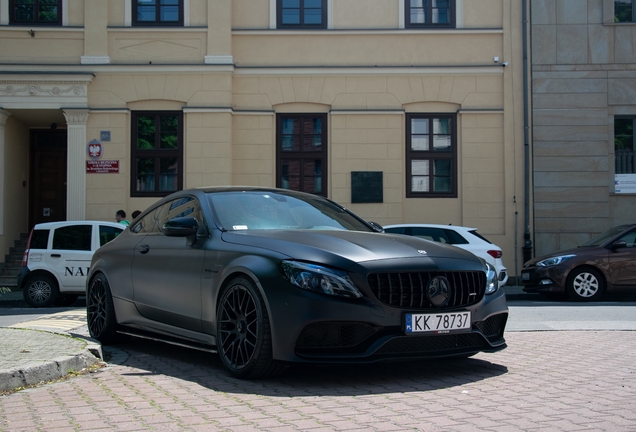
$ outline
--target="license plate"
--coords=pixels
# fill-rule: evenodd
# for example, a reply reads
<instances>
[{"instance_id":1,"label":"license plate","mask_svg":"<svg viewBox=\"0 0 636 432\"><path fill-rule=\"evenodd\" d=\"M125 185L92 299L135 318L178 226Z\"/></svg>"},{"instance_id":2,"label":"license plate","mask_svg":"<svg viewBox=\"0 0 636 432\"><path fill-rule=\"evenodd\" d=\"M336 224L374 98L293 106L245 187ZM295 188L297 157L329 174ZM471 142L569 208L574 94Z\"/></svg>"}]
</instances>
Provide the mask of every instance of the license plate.
<instances>
[{"instance_id":1,"label":"license plate","mask_svg":"<svg viewBox=\"0 0 636 432\"><path fill-rule=\"evenodd\" d=\"M427 333L438 334L442 333L461 332L469 331L471 328L471 315L470 311L463 311L459 312L455 312L428 314L405 314L406 326L406 334Z\"/></svg>"},{"instance_id":2,"label":"license plate","mask_svg":"<svg viewBox=\"0 0 636 432\"><path fill-rule=\"evenodd\" d=\"M530 273L523 273L522 271L521 279L524 281L529 281L530 279Z\"/></svg>"}]
</instances>

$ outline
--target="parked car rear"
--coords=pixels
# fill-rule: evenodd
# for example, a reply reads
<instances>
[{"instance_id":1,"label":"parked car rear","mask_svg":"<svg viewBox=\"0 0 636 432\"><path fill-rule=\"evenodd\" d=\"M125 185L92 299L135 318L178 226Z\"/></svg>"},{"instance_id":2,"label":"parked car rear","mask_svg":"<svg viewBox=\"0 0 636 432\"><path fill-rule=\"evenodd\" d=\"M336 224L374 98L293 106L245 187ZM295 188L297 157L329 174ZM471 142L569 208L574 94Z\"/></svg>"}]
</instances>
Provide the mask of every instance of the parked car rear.
<instances>
[{"instance_id":1,"label":"parked car rear","mask_svg":"<svg viewBox=\"0 0 636 432\"><path fill-rule=\"evenodd\" d=\"M497 273L500 286L504 286L508 279L508 275L507 270L503 263L502 259L503 251L497 246L478 233L476 228L460 226L435 224L397 224L395 225L388 225L384 227L385 232L389 233L410 235L437 242L450 244L468 251L483 259L495 267Z\"/></svg>"},{"instance_id":2,"label":"parked car rear","mask_svg":"<svg viewBox=\"0 0 636 432\"><path fill-rule=\"evenodd\" d=\"M22 267L18 276L17 284L23 291L25 301L33 307L46 307L54 305L71 305L79 296L85 294L86 278L94 251L115 238L124 230L125 226L117 223L104 221L65 221L37 224L31 231L23 258Z\"/></svg>"}]
</instances>

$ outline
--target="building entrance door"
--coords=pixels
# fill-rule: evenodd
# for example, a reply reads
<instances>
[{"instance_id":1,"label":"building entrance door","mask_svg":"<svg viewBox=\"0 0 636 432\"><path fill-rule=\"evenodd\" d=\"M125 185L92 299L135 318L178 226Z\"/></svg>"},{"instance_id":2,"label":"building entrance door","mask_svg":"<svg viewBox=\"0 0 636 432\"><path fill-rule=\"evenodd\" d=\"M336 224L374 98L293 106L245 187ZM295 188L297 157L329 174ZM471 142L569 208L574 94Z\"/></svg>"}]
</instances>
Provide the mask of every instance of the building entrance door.
<instances>
[{"instance_id":1,"label":"building entrance door","mask_svg":"<svg viewBox=\"0 0 636 432\"><path fill-rule=\"evenodd\" d=\"M30 227L38 223L60 221L66 221L67 162L67 130L31 130L31 137L30 211Z\"/></svg>"}]
</instances>

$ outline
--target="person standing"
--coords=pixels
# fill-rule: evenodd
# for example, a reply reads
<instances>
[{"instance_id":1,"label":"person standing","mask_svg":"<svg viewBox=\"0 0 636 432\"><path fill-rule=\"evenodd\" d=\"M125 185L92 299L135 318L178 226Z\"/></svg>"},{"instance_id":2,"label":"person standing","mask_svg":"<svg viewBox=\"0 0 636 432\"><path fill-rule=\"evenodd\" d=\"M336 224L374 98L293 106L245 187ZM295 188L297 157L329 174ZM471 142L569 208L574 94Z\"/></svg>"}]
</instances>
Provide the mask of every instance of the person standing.
<instances>
[{"instance_id":1,"label":"person standing","mask_svg":"<svg viewBox=\"0 0 636 432\"><path fill-rule=\"evenodd\" d=\"M124 210L118 210L116 213L116 220L121 224L128 226L130 223L129 221L124 218L126 218L126 214Z\"/></svg>"}]
</instances>

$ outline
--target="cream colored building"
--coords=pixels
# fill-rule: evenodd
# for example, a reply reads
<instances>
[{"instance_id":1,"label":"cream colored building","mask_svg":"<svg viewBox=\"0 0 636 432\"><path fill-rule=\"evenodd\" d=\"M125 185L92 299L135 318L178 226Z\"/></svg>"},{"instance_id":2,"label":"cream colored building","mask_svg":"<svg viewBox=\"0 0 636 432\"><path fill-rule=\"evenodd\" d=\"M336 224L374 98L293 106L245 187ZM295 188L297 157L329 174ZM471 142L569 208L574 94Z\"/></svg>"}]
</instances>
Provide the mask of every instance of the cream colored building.
<instances>
[{"instance_id":1,"label":"cream colored building","mask_svg":"<svg viewBox=\"0 0 636 432\"><path fill-rule=\"evenodd\" d=\"M20 10L12 0L0 0L0 249L6 253L15 239L39 221L62 219L114 219L117 209L142 210L172 189L225 184L299 187L328 196L364 217L382 224L414 222L473 226L504 250L504 261L513 276L522 263L524 196L522 18L521 2L506 0L463 0L431 2L410 0L171 0L162 3L133 0L59 0L54 11L36 1L33 10ZM352 190L352 179L360 172L377 182ZM101 154L90 156L87 145L90 141L101 143ZM110 173L93 172L107 160Z\"/></svg>"}]
</instances>

